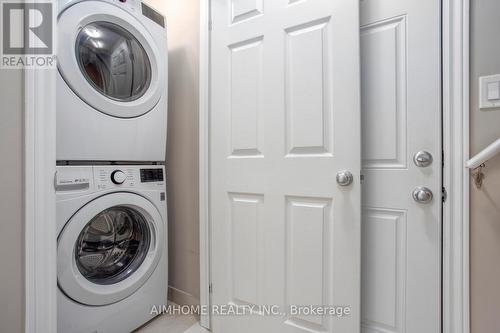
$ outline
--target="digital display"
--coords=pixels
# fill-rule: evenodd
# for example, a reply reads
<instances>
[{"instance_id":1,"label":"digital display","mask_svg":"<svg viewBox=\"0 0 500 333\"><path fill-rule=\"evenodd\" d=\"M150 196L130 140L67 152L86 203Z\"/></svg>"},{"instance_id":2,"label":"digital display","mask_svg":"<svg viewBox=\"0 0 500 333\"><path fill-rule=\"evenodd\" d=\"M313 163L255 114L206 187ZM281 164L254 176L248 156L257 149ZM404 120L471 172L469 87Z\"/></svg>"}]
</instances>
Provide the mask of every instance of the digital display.
<instances>
[{"instance_id":1,"label":"digital display","mask_svg":"<svg viewBox=\"0 0 500 333\"><path fill-rule=\"evenodd\" d=\"M140 172L141 179L141 183L157 182L161 182L164 181L163 169L159 168L160 169L141 169Z\"/></svg>"}]
</instances>

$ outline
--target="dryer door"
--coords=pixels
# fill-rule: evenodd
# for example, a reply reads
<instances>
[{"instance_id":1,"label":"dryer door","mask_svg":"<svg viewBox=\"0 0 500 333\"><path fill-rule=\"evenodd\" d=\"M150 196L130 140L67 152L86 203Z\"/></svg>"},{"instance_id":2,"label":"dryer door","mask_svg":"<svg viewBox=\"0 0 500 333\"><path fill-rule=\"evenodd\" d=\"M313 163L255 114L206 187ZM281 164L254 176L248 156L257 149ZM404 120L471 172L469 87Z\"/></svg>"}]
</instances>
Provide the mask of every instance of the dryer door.
<instances>
[{"instance_id":1,"label":"dryer door","mask_svg":"<svg viewBox=\"0 0 500 333\"><path fill-rule=\"evenodd\" d=\"M67 223L60 235L58 241L58 284L65 294L77 302L89 305L102 305L114 303L127 297L133 293L144 284L154 271L162 254L165 245L163 221L160 214L151 202L138 195L127 193L115 193L98 198L80 209Z\"/></svg>"},{"instance_id":2,"label":"dryer door","mask_svg":"<svg viewBox=\"0 0 500 333\"><path fill-rule=\"evenodd\" d=\"M158 75L165 72L164 62L154 39L144 25L135 17L123 9L103 1L85 1L74 4L61 13L58 19L58 65L59 71L65 81L75 94L88 104L99 111L112 116L122 118L131 118L140 116L150 111L158 102L165 88L164 75Z\"/></svg>"}]
</instances>

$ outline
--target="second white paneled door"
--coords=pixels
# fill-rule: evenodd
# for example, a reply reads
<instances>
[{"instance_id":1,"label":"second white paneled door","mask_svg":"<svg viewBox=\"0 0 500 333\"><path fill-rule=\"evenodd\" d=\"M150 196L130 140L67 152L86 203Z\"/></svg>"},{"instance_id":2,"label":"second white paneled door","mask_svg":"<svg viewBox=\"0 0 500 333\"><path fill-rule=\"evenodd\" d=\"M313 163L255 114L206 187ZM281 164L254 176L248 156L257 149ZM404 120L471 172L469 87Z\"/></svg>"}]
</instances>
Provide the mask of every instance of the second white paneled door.
<instances>
[{"instance_id":1,"label":"second white paneled door","mask_svg":"<svg viewBox=\"0 0 500 333\"><path fill-rule=\"evenodd\" d=\"M362 115L363 159L362 286L362 333L441 333L441 174L442 170L441 127L441 0L361 0ZM433 192L434 198L426 197L426 191Z\"/></svg>"},{"instance_id":2,"label":"second white paneled door","mask_svg":"<svg viewBox=\"0 0 500 333\"><path fill-rule=\"evenodd\" d=\"M361 194L360 173L361 167L359 55L359 2L349 0L211 0L213 26L211 41L210 199L212 234L212 305L232 305L243 309L247 306L279 305L280 314L266 315L264 308L256 308L250 316L221 316L214 313L212 330L216 333L271 333L328 332L351 333L359 332L360 312L360 200ZM322 307L345 306L350 308L350 314L340 319L330 315L313 316L291 311L292 305ZM336 174L344 170L351 171L353 184L343 187L336 183Z\"/></svg>"}]
</instances>

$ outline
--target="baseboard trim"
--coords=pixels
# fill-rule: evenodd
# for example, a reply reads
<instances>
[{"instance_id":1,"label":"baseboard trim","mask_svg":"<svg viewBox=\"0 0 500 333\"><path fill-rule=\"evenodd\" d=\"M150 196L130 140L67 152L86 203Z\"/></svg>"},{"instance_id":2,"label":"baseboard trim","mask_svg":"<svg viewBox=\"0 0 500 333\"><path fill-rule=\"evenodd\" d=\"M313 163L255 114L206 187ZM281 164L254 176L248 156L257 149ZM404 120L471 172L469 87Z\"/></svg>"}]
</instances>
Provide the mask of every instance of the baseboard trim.
<instances>
[{"instance_id":1,"label":"baseboard trim","mask_svg":"<svg viewBox=\"0 0 500 333\"><path fill-rule=\"evenodd\" d=\"M176 304L183 306L196 306L200 304L200 300L196 297L191 294L171 286L168 286L168 300L171 301Z\"/></svg>"}]
</instances>

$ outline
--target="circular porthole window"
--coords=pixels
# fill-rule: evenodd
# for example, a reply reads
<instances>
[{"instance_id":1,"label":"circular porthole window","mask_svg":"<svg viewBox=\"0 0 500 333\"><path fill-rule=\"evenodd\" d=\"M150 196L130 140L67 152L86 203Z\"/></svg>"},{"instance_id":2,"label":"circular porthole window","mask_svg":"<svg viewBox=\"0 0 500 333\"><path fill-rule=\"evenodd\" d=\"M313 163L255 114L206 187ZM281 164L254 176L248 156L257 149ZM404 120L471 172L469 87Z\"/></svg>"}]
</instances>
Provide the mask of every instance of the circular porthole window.
<instances>
[{"instance_id":1,"label":"circular porthole window","mask_svg":"<svg viewBox=\"0 0 500 333\"><path fill-rule=\"evenodd\" d=\"M124 206L116 206L104 210L92 219L84 228L78 237L75 249L76 264L81 274L90 282L100 285L108 285L115 284L126 279L136 271L143 262L149 250L151 241L151 231L147 221L141 213L131 208Z\"/></svg>"},{"instance_id":2,"label":"circular porthole window","mask_svg":"<svg viewBox=\"0 0 500 333\"><path fill-rule=\"evenodd\" d=\"M141 98L149 88L152 80L151 63L145 50L138 40L128 31L119 25L104 21L89 23L81 30L76 39L76 55L78 64L87 81L101 94L111 99L122 102L129 102Z\"/></svg>"}]
</instances>

